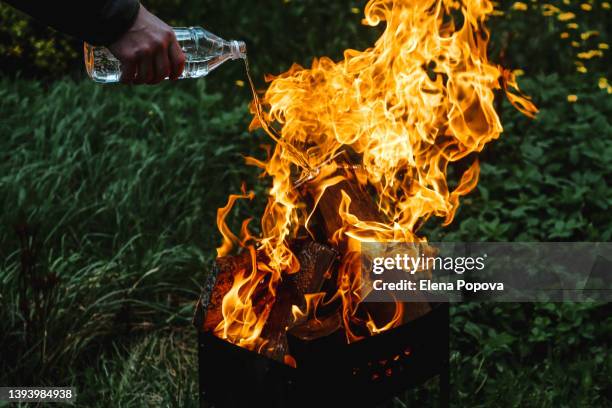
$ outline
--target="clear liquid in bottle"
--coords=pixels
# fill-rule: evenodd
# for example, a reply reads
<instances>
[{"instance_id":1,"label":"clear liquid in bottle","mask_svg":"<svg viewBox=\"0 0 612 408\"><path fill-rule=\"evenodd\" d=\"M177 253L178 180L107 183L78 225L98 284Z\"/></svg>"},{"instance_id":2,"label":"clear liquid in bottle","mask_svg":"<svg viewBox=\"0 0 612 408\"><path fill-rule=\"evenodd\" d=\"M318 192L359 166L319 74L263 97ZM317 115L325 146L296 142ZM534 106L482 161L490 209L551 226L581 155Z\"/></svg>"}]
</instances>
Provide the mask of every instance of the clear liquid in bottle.
<instances>
[{"instance_id":1,"label":"clear liquid in bottle","mask_svg":"<svg viewBox=\"0 0 612 408\"><path fill-rule=\"evenodd\" d=\"M186 60L183 72L179 79L188 78L199 78L207 75L213 70L228 60L241 59L246 59L246 44L241 41L226 41L199 27L191 27L187 28L173 28L176 38L184 53ZM85 43L84 47L85 63L88 75L95 81L101 83L110 83L119 82L121 77L121 64L106 47L95 46Z\"/></svg>"}]
</instances>

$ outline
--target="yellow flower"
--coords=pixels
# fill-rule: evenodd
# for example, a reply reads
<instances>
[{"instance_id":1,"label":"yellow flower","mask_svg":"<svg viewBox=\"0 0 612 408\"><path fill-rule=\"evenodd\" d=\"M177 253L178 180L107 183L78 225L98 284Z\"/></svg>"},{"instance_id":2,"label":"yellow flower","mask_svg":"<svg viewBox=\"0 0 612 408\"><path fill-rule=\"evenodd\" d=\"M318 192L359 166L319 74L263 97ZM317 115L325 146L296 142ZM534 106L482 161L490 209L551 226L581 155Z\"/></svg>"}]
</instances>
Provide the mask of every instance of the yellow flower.
<instances>
[{"instance_id":1,"label":"yellow flower","mask_svg":"<svg viewBox=\"0 0 612 408\"><path fill-rule=\"evenodd\" d=\"M587 11L588 11L592 10L592 6L591 5L587 3L582 3L584 4L580 4L582 5L580 6L582 10Z\"/></svg>"},{"instance_id":2,"label":"yellow flower","mask_svg":"<svg viewBox=\"0 0 612 408\"><path fill-rule=\"evenodd\" d=\"M570 0L563 0L563 2L565 5L569 5L570 4Z\"/></svg>"},{"instance_id":3,"label":"yellow flower","mask_svg":"<svg viewBox=\"0 0 612 408\"><path fill-rule=\"evenodd\" d=\"M571 44L572 47L579 47L580 45L580 43L576 41L572 41Z\"/></svg>"},{"instance_id":4,"label":"yellow flower","mask_svg":"<svg viewBox=\"0 0 612 408\"><path fill-rule=\"evenodd\" d=\"M588 50L590 51L578 53L578 58L583 59L590 59L596 57L602 57L603 55L602 51L598 50Z\"/></svg>"},{"instance_id":5,"label":"yellow flower","mask_svg":"<svg viewBox=\"0 0 612 408\"><path fill-rule=\"evenodd\" d=\"M520 76L524 75L524 71L521 69L516 69L511 72L517 77L521 77Z\"/></svg>"},{"instance_id":6,"label":"yellow flower","mask_svg":"<svg viewBox=\"0 0 612 408\"><path fill-rule=\"evenodd\" d=\"M603 90L608 88L609 85L607 79L608 78L602 77L600 78L599 79L598 84L599 88Z\"/></svg>"},{"instance_id":7,"label":"yellow flower","mask_svg":"<svg viewBox=\"0 0 612 408\"><path fill-rule=\"evenodd\" d=\"M19 56L21 56L23 51L21 46L19 45L15 45L12 49L11 51L12 55Z\"/></svg>"},{"instance_id":8,"label":"yellow flower","mask_svg":"<svg viewBox=\"0 0 612 408\"><path fill-rule=\"evenodd\" d=\"M351 8L351 12L354 14L360 14L360 9L356 7L352 7L354 8Z\"/></svg>"},{"instance_id":9,"label":"yellow flower","mask_svg":"<svg viewBox=\"0 0 612 408\"><path fill-rule=\"evenodd\" d=\"M609 49L609 45L606 43L599 43L598 46L599 49L605 50Z\"/></svg>"},{"instance_id":10,"label":"yellow flower","mask_svg":"<svg viewBox=\"0 0 612 408\"><path fill-rule=\"evenodd\" d=\"M513 9L515 10L519 10L524 11L528 9L528 5L522 2L515 2L512 6Z\"/></svg>"},{"instance_id":11,"label":"yellow flower","mask_svg":"<svg viewBox=\"0 0 612 408\"><path fill-rule=\"evenodd\" d=\"M561 11L560 9L552 5L548 4L544 4L542 7L543 12L541 13L545 16L550 16Z\"/></svg>"},{"instance_id":12,"label":"yellow flower","mask_svg":"<svg viewBox=\"0 0 612 408\"><path fill-rule=\"evenodd\" d=\"M575 18L575 14L571 12L566 12L558 15L558 19L561 21L566 21L571 20Z\"/></svg>"},{"instance_id":13,"label":"yellow flower","mask_svg":"<svg viewBox=\"0 0 612 408\"><path fill-rule=\"evenodd\" d=\"M578 28L578 24L574 23L569 23L568 25L567 23L567 28L570 29L576 29Z\"/></svg>"},{"instance_id":14,"label":"yellow flower","mask_svg":"<svg viewBox=\"0 0 612 408\"><path fill-rule=\"evenodd\" d=\"M578 99L577 95L571 94L567 96L567 101L571 103L575 103Z\"/></svg>"},{"instance_id":15,"label":"yellow flower","mask_svg":"<svg viewBox=\"0 0 612 408\"><path fill-rule=\"evenodd\" d=\"M590 38L591 37L600 35L598 31L586 31L586 32L580 34L582 40L586 40Z\"/></svg>"},{"instance_id":16,"label":"yellow flower","mask_svg":"<svg viewBox=\"0 0 612 408\"><path fill-rule=\"evenodd\" d=\"M610 7L610 3L606 2L604 2L601 4L602 8L606 9L610 9L611 5Z\"/></svg>"},{"instance_id":17,"label":"yellow flower","mask_svg":"<svg viewBox=\"0 0 612 408\"><path fill-rule=\"evenodd\" d=\"M587 73L587 68L583 66L579 66L578 68L577 66L577 71L580 73Z\"/></svg>"},{"instance_id":18,"label":"yellow flower","mask_svg":"<svg viewBox=\"0 0 612 408\"><path fill-rule=\"evenodd\" d=\"M560 38L565 39L567 39L569 37L569 33L565 32L563 32L560 34Z\"/></svg>"},{"instance_id":19,"label":"yellow flower","mask_svg":"<svg viewBox=\"0 0 612 408\"><path fill-rule=\"evenodd\" d=\"M245 85L244 81L240 80L236 80L235 83L236 86L240 87L244 87Z\"/></svg>"}]
</instances>

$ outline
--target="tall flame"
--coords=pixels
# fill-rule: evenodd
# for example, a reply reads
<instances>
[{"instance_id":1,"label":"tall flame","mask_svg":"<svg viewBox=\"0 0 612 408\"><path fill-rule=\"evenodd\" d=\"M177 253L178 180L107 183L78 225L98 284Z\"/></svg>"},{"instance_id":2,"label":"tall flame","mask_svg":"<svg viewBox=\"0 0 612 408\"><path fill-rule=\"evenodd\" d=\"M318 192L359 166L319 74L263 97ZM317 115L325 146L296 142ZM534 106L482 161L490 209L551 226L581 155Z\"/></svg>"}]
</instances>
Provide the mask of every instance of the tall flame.
<instances>
[{"instance_id":1,"label":"tall flame","mask_svg":"<svg viewBox=\"0 0 612 408\"><path fill-rule=\"evenodd\" d=\"M346 247L339 273L337 298L342 301L344 323L349 342L358 339L349 326L357 321L355 312L360 301L357 289L360 285L355 256L359 241L371 240L420 242L426 239L417 235L418 227L432 216L443 217L445 225L452 222L461 197L477 187L480 167L475 156L491 141L498 138L503 129L494 107L494 90L503 89L512 104L527 116L534 116L538 109L519 91L513 73L488 61L487 52L489 33L485 25L486 18L494 11L490 0L370 0L366 6L363 24L371 26L387 23L384 31L373 47L361 51L348 49L339 63L325 57L315 59L310 69L295 64L284 74L266 78L270 83L260 105L253 104L254 118L250 128L263 127L277 142L271 156L266 162L249 159L250 163L260 166L272 180L267 206L262 218L262 236L254 240L268 261L258 264L259 272L235 276L234 289L228 293L223 312L224 319L214 332L219 336L249 347L256 347L263 320L249 309L249 288L257 285L262 273L268 274L271 293L283 275L298 272L299 263L287 244L309 220L316 208L306 209L294 185L295 176L314 185L319 193L315 200L316 205L326 189L342 181L335 159L342 151L350 151L361 157L359 182L375 190L378 209L388 222L362 220L350 211L350 197L344 193L338 211L344 225L334 234L335 243L343 241ZM237 196L233 196L217 218L225 239L219 254L228 252L234 244L247 241L234 237L225 224L225 218ZM464 159L472 162L452 188L447 177L450 165ZM363 323L372 334L392 327L402 316L399 306L393 320L378 327L370 320ZM281 129L278 135L270 126L274 123Z\"/></svg>"}]
</instances>

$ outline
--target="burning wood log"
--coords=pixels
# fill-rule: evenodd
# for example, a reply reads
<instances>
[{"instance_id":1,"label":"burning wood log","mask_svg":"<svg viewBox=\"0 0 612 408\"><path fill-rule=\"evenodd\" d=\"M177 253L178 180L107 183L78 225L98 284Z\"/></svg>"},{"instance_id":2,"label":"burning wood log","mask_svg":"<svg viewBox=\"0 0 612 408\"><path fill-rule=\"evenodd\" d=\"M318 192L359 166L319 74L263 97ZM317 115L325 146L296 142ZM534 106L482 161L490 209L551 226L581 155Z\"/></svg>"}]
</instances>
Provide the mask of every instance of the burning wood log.
<instances>
[{"instance_id":1,"label":"burning wood log","mask_svg":"<svg viewBox=\"0 0 612 408\"><path fill-rule=\"evenodd\" d=\"M341 158L343 163L330 177L340 176L344 179L336 184L327 187L318 201L316 211L318 224L320 225L321 233L325 240L330 241L336 232L342 227L343 223L339 210L342 200L342 190L346 193L351 200L349 211L361 220L366 221L382 222L384 218L377 209L370 194L358 183L356 171L348 163L348 158ZM312 204L316 198L318 185L312 185L308 183L304 186L302 194L308 197ZM341 252L345 248L339 248Z\"/></svg>"},{"instance_id":2,"label":"burning wood log","mask_svg":"<svg viewBox=\"0 0 612 408\"><path fill-rule=\"evenodd\" d=\"M316 316L299 325L297 325L289 330L290 334L297 338L307 341L329 336L341 329L342 325L342 319L340 310L337 310L333 313L323 317Z\"/></svg>"},{"instance_id":3,"label":"burning wood log","mask_svg":"<svg viewBox=\"0 0 612 408\"><path fill-rule=\"evenodd\" d=\"M251 267L251 257L247 250L239 255L234 256L217 258L214 263L212 269L209 273L207 282L204 288L199 302L203 312L202 321L202 326L205 331L211 331L223 320L222 309L222 303L224 296L228 293L232 286L235 274L242 270L246 270Z\"/></svg>"},{"instance_id":4,"label":"burning wood log","mask_svg":"<svg viewBox=\"0 0 612 408\"><path fill-rule=\"evenodd\" d=\"M295 323L292 310L295 305L301 310L307 310L305 295L325 291L333 295L337 289L333 271L331 267L338 255L337 251L315 241L302 239L291 242L291 248L298 258L300 265L300 272L290 275L285 275L276 288L274 296L268 289L269 280L262 279L251 298L253 308L260 311L269 310L266 322L260 335L263 345L260 351L272 358L282 362L288 351L286 332ZM347 250L342 240L331 239L343 224L339 209L342 202L342 193L347 194L351 201L349 211L363 221L383 222L384 218L377 209L371 195L358 184L356 172L349 166L342 166L333 176L340 175L344 178L338 183L328 187L318 201L316 212L318 219L318 232L325 240L336 243L339 251ZM232 288L235 277L240 273L248 273L253 268L250 251L244 251L240 255L217 258L209 276L209 281L205 286L200 302L201 316L198 324L205 331L214 331L223 320L222 306L224 297ZM341 305L337 302L322 312L319 308L317 316L308 316L292 328L294 335L306 339L330 335L342 326ZM360 308L360 315L369 316L376 322L388 322L396 312L396 305L392 303L361 303ZM413 320L429 312L431 307L425 302L407 304L404 310L402 322ZM306 184L305 190L314 203L314 190ZM258 263L264 261L262 252L256 254Z\"/></svg>"},{"instance_id":5,"label":"burning wood log","mask_svg":"<svg viewBox=\"0 0 612 408\"><path fill-rule=\"evenodd\" d=\"M267 281L262 281L253 297L254 307L261 310L265 307L271 308L266 324L262 332L261 337L266 343L263 350L269 357L282 361L284 356L287 352L286 331L292 320L292 305L303 306L305 294L319 291L323 285L326 273L333 263L337 256L336 252L321 244L311 241L295 241L293 246L301 265L300 272L285 278L276 288L276 297L267 292ZM200 299L194 323L205 331L213 331L223 321L222 306L223 299L230 290L234 282L234 277L241 271L249 271L252 267L250 254L247 250L239 255L219 258L215 261ZM258 262L261 256L258 252Z\"/></svg>"},{"instance_id":6,"label":"burning wood log","mask_svg":"<svg viewBox=\"0 0 612 408\"><path fill-rule=\"evenodd\" d=\"M386 221L384 216L378 210L371 195L358 183L358 174L353 165L345 165L350 161L346 156L340 160L344 163L330 177L340 176L344 179L336 184L326 188L319 200L317 207L318 221L325 236L329 240L342 227L343 223L339 210L342 200L342 192L348 195L351 201L349 211L361 221L370 221L382 223ZM405 305L402 322L412 321L428 313L432 309L423 295L415 291L415 301ZM378 303L370 302L361 304L376 321L389 321L395 312L395 303ZM314 202L316 194L315 186L306 185L303 193L309 195L312 202ZM340 241L338 250L342 253L347 249L344 242Z\"/></svg>"},{"instance_id":7,"label":"burning wood log","mask_svg":"<svg viewBox=\"0 0 612 408\"><path fill-rule=\"evenodd\" d=\"M283 357L288 353L286 332L293 321L292 309L294 305L303 308L305 304L305 295L319 291L323 285L327 273L337 256L336 252L323 245L313 241L294 241L292 248L296 254L300 263L300 271L285 278L277 288L277 294L270 314L261 336L268 341L266 348L267 354L271 357L282 361Z\"/></svg>"},{"instance_id":8,"label":"burning wood log","mask_svg":"<svg viewBox=\"0 0 612 408\"><path fill-rule=\"evenodd\" d=\"M297 255L300 265L300 273L296 274L293 279L294 279L297 291L299 295L319 292L324 284L327 273L338 256L337 252L322 244L309 240L300 240L293 243L292 247Z\"/></svg>"}]
</instances>

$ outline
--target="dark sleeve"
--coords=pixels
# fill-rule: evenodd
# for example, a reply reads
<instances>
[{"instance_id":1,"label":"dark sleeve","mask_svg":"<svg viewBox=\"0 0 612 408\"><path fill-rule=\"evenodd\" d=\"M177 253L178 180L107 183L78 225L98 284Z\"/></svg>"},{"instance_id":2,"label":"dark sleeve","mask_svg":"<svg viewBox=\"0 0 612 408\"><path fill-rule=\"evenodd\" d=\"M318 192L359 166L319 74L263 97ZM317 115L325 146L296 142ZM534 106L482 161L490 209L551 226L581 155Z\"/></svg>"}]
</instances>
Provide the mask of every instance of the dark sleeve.
<instances>
[{"instance_id":1,"label":"dark sleeve","mask_svg":"<svg viewBox=\"0 0 612 408\"><path fill-rule=\"evenodd\" d=\"M111 44L121 37L132 25L137 15L140 5L138 0L4 0L14 7L30 15L37 20L60 31L95 45L107 45Z\"/></svg>"}]
</instances>

